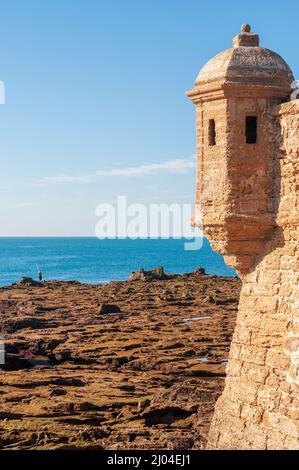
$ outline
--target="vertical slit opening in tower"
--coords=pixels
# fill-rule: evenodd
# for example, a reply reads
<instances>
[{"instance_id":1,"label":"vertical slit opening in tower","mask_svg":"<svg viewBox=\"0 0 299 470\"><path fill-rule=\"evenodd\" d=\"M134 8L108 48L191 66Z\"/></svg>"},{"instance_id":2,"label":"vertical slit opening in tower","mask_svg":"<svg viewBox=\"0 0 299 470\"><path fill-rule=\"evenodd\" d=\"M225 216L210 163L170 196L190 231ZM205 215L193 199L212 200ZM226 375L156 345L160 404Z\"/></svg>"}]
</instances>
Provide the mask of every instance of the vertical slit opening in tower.
<instances>
[{"instance_id":1,"label":"vertical slit opening in tower","mask_svg":"<svg viewBox=\"0 0 299 470\"><path fill-rule=\"evenodd\" d=\"M211 146L215 146L216 144L216 126L215 121L214 119L210 119L209 122L209 145Z\"/></svg>"},{"instance_id":2,"label":"vertical slit opening in tower","mask_svg":"<svg viewBox=\"0 0 299 470\"><path fill-rule=\"evenodd\" d=\"M249 144L256 144L257 142L257 116L247 116L246 119L246 143Z\"/></svg>"}]
</instances>

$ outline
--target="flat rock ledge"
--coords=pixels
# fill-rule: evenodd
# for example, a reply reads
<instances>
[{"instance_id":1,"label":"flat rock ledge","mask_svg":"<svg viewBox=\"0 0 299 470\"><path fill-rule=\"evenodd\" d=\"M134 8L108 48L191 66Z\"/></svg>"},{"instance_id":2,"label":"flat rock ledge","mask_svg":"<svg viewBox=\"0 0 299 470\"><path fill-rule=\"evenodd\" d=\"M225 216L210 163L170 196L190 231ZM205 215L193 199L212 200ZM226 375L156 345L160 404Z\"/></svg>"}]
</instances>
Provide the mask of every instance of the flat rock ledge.
<instances>
[{"instance_id":1,"label":"flat rock ledge","mask_svg":"<svg viewBox=\"0 0 299 470\"><path fill-rule=\"evenodd\" d=\"M5 340L6 363L0 367L1 384L0 391L0 449L171 449L204 449L215 402L223 388L229 347L235 323L241 281L235 278L207 276L201 272L169 276L163 272L150 283L141 279L100 285L86 285L68 282L49 282L40 286L28 282L0 289L0 307L1 333ZM100 305L117 306L122 313L99 314Z\"/></svg>"}]
</instances>

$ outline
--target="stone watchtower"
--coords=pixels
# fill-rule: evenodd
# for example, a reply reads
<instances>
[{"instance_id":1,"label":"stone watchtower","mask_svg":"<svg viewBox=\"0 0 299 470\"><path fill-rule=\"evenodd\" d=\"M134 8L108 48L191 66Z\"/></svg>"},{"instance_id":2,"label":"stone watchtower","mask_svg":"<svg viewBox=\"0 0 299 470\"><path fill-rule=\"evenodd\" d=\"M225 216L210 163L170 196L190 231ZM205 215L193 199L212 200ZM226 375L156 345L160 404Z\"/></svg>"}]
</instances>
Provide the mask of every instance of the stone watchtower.
<instances>
[{"instance_id":1,"label":"stone watchtower","mask_svg":"<svg viewBox=\"0 0 299 470\"><path fill-rule=\"evenodd\" d=\"M291 84L294 79L291 70L280 56L266 49L259 47L259 36L251 33L249 25L242 25L242 31L233 41L234 47L219 54L205 65L196 79L195 88L187 94L196 105L197 128L198 170L197 198L196 203L200 205L205 233L211 241L213 248L226 256L228 264L233 264L240 272L245 271L252 266L256 255L260 252L263 243L275 225L275 208L273 178L273 157L277 146L275 127L276 121L273 115L273 110L277 104L287 100L291 90Z\"/></svg>"},{"instance_id":2,"label":"stone watchtower","mask_svg":"<svg viewBox=\"0 0 299 470\"><path fill-rule=\"evenodd\" d=\"M286 62L277 54L259 46L259 36L250 32L250 25L243 25L240 34L234 38L232 48L221 53L207 63L197 77L194 88L187 94L196 106L197 138L197 178L196 213L200 214L204 232L215 250L223 254L228 265L236 268L242 280L242 289L236 328L231 347L225 389L217 404L210 432L209 448L253 448L262 449L299 448L299 238L299 100L290 101L293 74Z\"/></svg>"}]
</instances>

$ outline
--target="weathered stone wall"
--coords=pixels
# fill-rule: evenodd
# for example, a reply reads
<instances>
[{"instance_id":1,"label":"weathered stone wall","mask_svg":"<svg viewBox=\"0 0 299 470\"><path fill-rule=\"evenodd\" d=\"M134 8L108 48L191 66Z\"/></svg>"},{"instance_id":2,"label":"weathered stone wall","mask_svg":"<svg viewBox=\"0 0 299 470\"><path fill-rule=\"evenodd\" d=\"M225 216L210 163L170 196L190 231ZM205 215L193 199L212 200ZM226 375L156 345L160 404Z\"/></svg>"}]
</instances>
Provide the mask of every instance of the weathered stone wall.
<instances>
[{"instance_id":1,"label":"weathered stone wall","mask_svg":"<svg viewBox=\"0 0 299 470\"><path fill-rule=\"evenodd\" d=\"M250 272L241 274L243 284L236 327L231 347L225 389L217 403L209 437L209 449L299 449L299 104L298 100L274 107L274 113L276 150L272 157L274 173L271 186L273 190L273 208L276 215L276 224Z\"/></svg>"},{"instance_id":2,"label":"weathered stone wall","mask_svg":"<svg viewBox=\"0 0 299 470\"><path fill-rule=\"evenodd\" d=\"M197 194L196 200L205 234L209 239L214 249L224 255L228 264L233 265L240 273L247 272L252 266L256 257L264 247L264 241L275 226L276 211L274 183L274 176L277 170L273 157L277 148L275 108L281 100L267 97L266 86L259 92L255 89L255 96L250 96L250 91L246 90L245 97L240 96L245 90L235 87L232 93L226 93L224 98L199 102L196 107L197 119L197 153L198 157ZM245 138L245 124L247 115L256 115L258 120L258 139L256 145L247 145ZM216 124L216 146L209 145L209 119L214 119Z\"/></svg>"},{"instance_id":3,"label":"weathered stone wall","mask_svg":"<svg viewBox=\"0 0 299 470\"><path fill-rule=\"evenodd\" d=\"M200 207L200 215L204 210L204 216L205 226L214 226L223 225L225 213L225 204L229 203L223 198L226 193L224 186L227 181L227 111L228 104L227 100L223 98L210 102L206 101L197 105L196 110L197 146L197 187L196 202ZM209 120L214 118L216 125L216 137L217 145L213 146L209 146ZM217 206L218 210L215 210Z\"/></svg>"}]
</instances>

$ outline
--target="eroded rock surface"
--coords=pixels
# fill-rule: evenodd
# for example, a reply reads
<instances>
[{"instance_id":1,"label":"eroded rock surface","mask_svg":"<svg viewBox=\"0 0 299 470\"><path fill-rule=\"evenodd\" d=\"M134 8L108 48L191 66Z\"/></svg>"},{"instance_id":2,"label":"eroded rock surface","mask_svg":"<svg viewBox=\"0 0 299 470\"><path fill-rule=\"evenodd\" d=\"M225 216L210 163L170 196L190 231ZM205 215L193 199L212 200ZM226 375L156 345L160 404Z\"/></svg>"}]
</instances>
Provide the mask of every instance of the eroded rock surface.
<instances>
[{"instance_id":1,"label":"eroded rock surface","mask_svg":"<svg viewBox=\"0 0 299 470\"><path fill-rule=\"evenodd\" d=\"M0 447L4 449L101 449L204 449L215 402L222 391L229 346L234 326L240 287L239 279L210 277L200 273L193 273L162 280L119 282L96 286L62 282L50 282L41 287L19 285L0 289L0 310L2 330L6 341L6 364L0 368ZM122 312L99 315L100 304L117 305Z\"/></svg>"}]
</instances>

